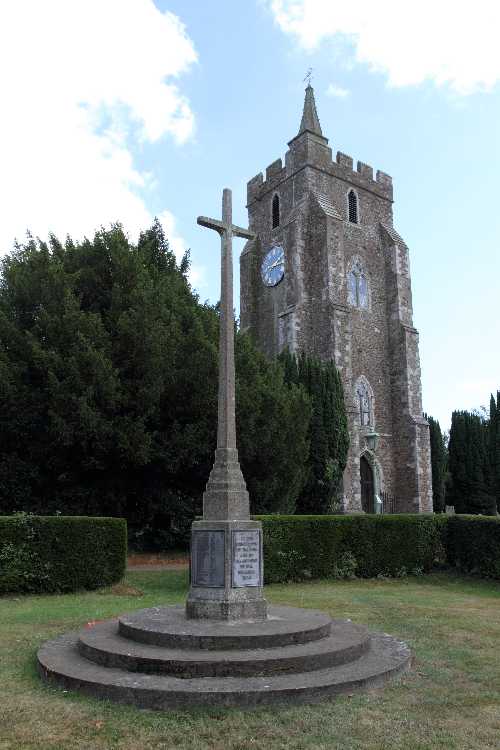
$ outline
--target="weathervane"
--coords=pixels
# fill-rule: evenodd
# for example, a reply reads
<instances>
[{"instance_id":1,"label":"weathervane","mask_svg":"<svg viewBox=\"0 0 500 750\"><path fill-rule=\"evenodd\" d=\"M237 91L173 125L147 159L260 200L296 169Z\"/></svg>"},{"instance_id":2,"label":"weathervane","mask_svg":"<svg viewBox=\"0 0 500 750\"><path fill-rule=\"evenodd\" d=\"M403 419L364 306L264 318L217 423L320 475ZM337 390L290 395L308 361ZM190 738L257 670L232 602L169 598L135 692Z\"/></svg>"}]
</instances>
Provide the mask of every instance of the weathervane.
<instances>
[{"instance_id":1,"label":"weathervane","mask_svg":"<svg viewBox=\"0 0 500 750\"><path fill-rule=\"evenodd\" d=\"M307 86L311 85L311 81L313 73L313 68L311 67L309 67L306 74L305 78L303 80L305 83L307 80Z\"/></svg>"}]
</instances>

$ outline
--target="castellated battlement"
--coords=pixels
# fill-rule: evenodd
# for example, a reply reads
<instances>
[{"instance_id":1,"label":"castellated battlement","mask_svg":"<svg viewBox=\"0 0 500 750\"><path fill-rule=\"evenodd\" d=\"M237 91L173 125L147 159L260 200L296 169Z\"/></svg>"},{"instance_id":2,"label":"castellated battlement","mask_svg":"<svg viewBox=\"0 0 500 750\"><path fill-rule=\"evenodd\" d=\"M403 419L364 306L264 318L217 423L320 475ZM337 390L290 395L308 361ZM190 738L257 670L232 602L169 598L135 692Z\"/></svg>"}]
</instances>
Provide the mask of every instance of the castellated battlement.
<instances>
[{"instance_id":1,"label":"castellated battlement","mask_svg":"<svg viewBox=\"0 0 500 750\"><path fill-rule=\"evenodd\" d=\"M353 158L339 151L337 151L335 163L331 158L328 163L319 166L313 163L304 164L302 168L306 166L316 167L359 188L368 190L392 202L393 194L392 177L381 170L377 170L375 177L373 167L358 160L355 170ZM281 157L270 164L265 170L265 180L261 171L247 183L247 205L250 205L253 201L261 199L268 191L272 190L285 179L292 176L298 169L291 169L287 158L284 168Z\"/></svg>"},{"instance_id":2,"label":"castellated battlement","mask_svg":"<svg viewBox=\"0 0 500 750\"><path fill-rule=\"evenodd\" d=\"M282 160L283 159L279 158L266 168L266 182L268 182L274 178L280 175L282 171Z\"/></svg>"}]
</instances>

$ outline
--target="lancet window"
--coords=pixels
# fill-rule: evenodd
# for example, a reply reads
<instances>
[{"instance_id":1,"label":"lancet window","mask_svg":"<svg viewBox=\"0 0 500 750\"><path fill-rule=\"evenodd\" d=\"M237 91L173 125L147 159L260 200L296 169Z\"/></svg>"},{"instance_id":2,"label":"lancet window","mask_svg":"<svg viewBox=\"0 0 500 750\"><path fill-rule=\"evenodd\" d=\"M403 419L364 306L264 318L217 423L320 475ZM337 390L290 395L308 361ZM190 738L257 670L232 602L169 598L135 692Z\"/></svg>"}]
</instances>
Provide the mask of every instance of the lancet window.
<instances>
[{"instance_id":1,"label":"lancet window","mask_svg":"<svg viewBox=\"0 0 500 750\"><path fill-rule=\"evenodd\" d=\"M348 205L348 214L349 222L354 224L358 224L359 222L358 197L356 193L353 189L350 189L348 193L347 199Z\"/></svg>"},{"instance_id":2,"label":"lancet window","mask_svg":"<svg viewBox=\"0 0 500 750\"><path fill-rule=\"evenodd\" d=\"M356 386L356 397L360 422L361 426L373 426L373 399L371 390L369 385L365 378L360 378Z\"/></svg>"},{"instance_id":3,"label":"lancet window","mask_svg":"<svg viewBox=\"0 0 500 750\"><path fill-rule=\"evenodd\" d=\"M280 222L280 203L278 195L274 195L272 202L272 227L273 229L279 226Z\"/></svg>"},{"instance_id":4,"label":"lancet window","mask_svg":"<svg viewBox=\"0 0 500 750\"><path fill-rule=\"evenodd\" d=\"M352 265L347 277L348 295L348 303L353 306L367 309L369 305L369 295L368 280L361 263L359 260L355 260Z\"/></svg>"}]
</instances>

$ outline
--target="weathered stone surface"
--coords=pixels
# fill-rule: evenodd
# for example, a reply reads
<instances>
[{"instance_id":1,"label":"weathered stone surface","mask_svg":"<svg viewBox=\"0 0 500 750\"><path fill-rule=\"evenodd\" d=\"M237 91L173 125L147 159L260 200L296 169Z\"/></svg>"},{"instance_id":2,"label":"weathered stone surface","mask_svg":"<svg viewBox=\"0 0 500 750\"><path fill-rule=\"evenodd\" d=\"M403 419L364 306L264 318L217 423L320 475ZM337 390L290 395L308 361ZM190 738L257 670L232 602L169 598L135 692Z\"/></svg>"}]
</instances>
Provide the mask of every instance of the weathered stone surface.
<instances>
[{"instance_id":1,"label":"weathered stone surface","mask_svg":"<svg viewBox=\"0 0 500 750\"><path fill-rule=\"evenodd\" d=\"M338 151L335 162L319 125L312 88L308 86L299 134L290 141L283 170L271 170L265 181L260 174L248 183L249 226L257 237L246 244L240 260L241 327L252 334L262 351L273 358L286 346L293 351L303 351L336 363L343 381L348 416L351 445L344 477L344 512L361 512L360 459L364 455L372 469L379 490L395 498L398 512L432 512L429 434L428 425L422 417L421 382L417 332L413 326L411 287L408 248L394 228L392 208L393 190L390 176L378 170L373 180L373 168L359 161L355 170L352 157ZM285 250L285 275L277 287L264 287L260 274L261 262L272 244L280 244ZM365 309L350 302L347 279L355 264L363 270L368 284L368 303ZM361 377L368 381L372 397L372 423L362 427L356 389ZM358 198L358 224L349 222L347 195L352 188ZM375 456L368 450L364 435L375 430L381 436ZM272 202L276 195L280 202L280 224L272 228Z\"/></svg>"},{"instance_id":2,"label":"weathered stone surface","mask_svg":"<svg viewBox=\"0 0 500 750\"><path fill-rule=\"evenodd\" d=\"M193 523L192 534L191 585L186 604L186 617L195 619L235 620L249 618L265 620L267 612L267 603L262 593L263 577L262 543L255 550L254 559L247 558L246 562L238 561L234 551L236 537L244 532L261 534L261 523L249 521L249 497L239 463L236 442L233 285L232 237L253 238L253 233L232 224L232 199L230 190L223 189L222 221L198 216L198 224L218 232L221 238L221 283L217 446L214 463L203 498L203 521ZM244 564L253 566L251 575L242 569ZM279 171L279 165L272 168Z\"/></svg>"},{"instance_id":3,"label":"weathered stone surface","mask_svg":"<svg viewBox=\"0 0 500 750\"><path fill-rule=\"evenodd\" d=\"M303 644L330 636L332 620L326 613L315 610L286 607L268 607L268 618L262 621L242 620L234 622L186 620L183 607L154 607L123 615L118 620L119 633L124 637L138 642L170 648L212 650L254 649L273 648L295 644Z\"/></svg>"},{"instance_id":4,"label":"weathered stone surface","mask_svg":"<svg viewBox=\"0 0 500 750\"><path fill-rule=\"evenodd\" d=\"M225 541L222 561L224 573L222 586L198 585L192 575L190 589L186 604L186 617L195 619L199 618L212 620L265 619L267 612L267 603L263 594L263 577L262 534L261 523L257 521L246 520L226 521L214 521L205 520L193 522L192 527L192 535L202 531L223 532ZM234 552L233 535L243 531L256 531L260 536L257 565L259 570L259 586L251 585L243 587L235 585L233 579Z\"/></svg>"},{"instance_id":5,"label":"weathered stone surface","mask_svg":"<svg viewBox=\"0 0 500 750\"><path fill-rule=\"evenodd\" d=\"M129 641L118 634L115 620L77 633L68 633L44 644L38 652L38 670L44 680L68 690L76 690L91 696L158 710L207 706L254 706L278 703L296 703L313 702L356 689L380 685L409 668L411 653L405 644L387 635L370 633L349 621L330 621L331 631L325 637L296 645L239 651L232 648L221 652L207 649L163 648ZM303 611L290 608L277 608L282 633L297 633L306 618ZM185 620L187 631L199 628L201 637L207 638L211 629L219 639L221 629L229 630L232 626L228 623ZM251 638L251 627L261 631L254 637L264 637L274 621L270 618L267 622L234 624L240 639ZM169 619L164 612L157 611L164 621ZM319 621L322 614L316 612L311 615Z\"/></svg>"},{"instance_id":6,"label":"weathered stone surface","mask_svg":"<svg viewBox=\"0 0 500 750\"><path fill-rule=\"evenodd\" d=\"M87 659L103 666L148 674L168 674L186 677L253 676L257 675L312 671L350 662L362 656L369 648L370 639L366 628L346 621L332 621L330 636L303 644L244 650L211 650L167 648L127 641L119 635L116 619L102 623L98 623L91 628L81 632L77 643L80 654Z\"/></svg>"}]
</instances>

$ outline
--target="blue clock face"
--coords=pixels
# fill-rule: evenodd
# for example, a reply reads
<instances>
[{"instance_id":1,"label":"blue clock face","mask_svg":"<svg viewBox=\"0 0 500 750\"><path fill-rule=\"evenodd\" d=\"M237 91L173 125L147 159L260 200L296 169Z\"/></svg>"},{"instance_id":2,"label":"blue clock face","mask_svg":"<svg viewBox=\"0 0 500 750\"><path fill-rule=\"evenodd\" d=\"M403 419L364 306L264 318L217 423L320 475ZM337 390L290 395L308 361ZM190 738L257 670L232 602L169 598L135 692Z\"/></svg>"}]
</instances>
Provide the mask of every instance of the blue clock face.
<instances>
[{"instance_id":1,"label":"blue clock face","mask_svg":"<svg viewBox=\"0 0 500 750\"><path fill-rule=\"evenodd\" d=\"M276 286L282 279L284 275L284 252L283 247L276 245L269 249L263 260L261 267L261 273L264 284L270 287Z\"/></svg>"}]
</instances>

